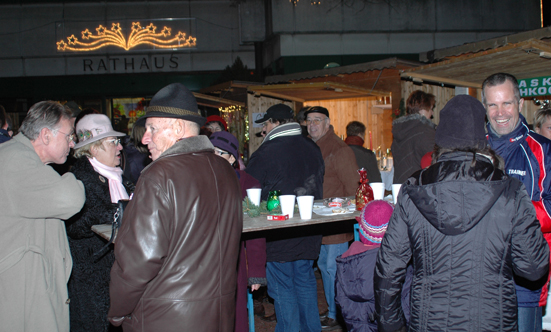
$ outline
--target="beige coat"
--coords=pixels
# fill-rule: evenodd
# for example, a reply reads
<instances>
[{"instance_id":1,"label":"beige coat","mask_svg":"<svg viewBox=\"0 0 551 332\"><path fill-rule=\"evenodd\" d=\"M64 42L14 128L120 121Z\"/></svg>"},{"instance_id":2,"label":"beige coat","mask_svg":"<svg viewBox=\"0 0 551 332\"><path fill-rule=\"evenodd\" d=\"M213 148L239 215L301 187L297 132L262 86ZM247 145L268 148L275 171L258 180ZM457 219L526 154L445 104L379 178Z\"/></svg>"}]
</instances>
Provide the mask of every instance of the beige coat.
<instances>
[{"instance_id":1,"label":"beige coat","mask_svg":"<svg viewBox=\"0 0 551 332\"><path fill-rule=\"evenodd\" d=\"M69 311L67 285L72 266L72 262L67 240L64 222L59 219L66 219L79 212L85 201L83 184L70 173L61 176L49 166L43 164L30 142L24 135L20 134L13 139L0 145L0 210L2 214L0 218L0 319L3 331L18 332L46 332L69 331Z\"/></svg>"}]
</instances>

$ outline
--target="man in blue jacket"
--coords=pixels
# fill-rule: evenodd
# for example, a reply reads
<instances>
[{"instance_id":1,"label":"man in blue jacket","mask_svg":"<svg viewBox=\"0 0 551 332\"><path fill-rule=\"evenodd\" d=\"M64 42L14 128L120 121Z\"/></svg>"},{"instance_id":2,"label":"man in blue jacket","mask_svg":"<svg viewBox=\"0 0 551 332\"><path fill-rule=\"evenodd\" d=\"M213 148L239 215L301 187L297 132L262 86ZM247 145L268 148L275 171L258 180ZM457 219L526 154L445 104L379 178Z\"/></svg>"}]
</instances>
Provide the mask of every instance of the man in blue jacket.
<instances>
[{"instance_id":1,"label":"man in blue jacket","mask_svg":"<svg viewBox=\"0 0 551 332\"><path fill-rule=\"evenodd\" d=\"M505 169L507 174L520 180L524 184L533 204L545 238L549 244L551 240L551 196L550 192L551 178L551 157L550 153L551 141L529 130L526 120L520 113L524 100L521 98L517 80L514 76L506 73L499 73L489 76L482 84L482 95L483 103L486 109L488 121L487 128L489 145L505 160ZM546 305L547 293L547 286L535 290L531 283L515 278L516 285L518 308L518 325L520 332L542 331L542 307Z\"/></svg>"},{"instance_id":2,"label":"man in blue jacket","mask_svg":"<svg viewBox=\"0 0 551 332\"><path fill-rule=\"evenodd\" d=\"M246 170L262 184L262 200L267 200L269 191L280 190L282 195L313 195L315 199L321 199L323 191L324 163L320 148L311 140L303 136L300 125L293 120L294 114L291 108L283 104L278 104L269 108L264 117L256 122L263 124L266 135L261 145L252 155ZM277 319L276 332L288 331L319 332L321 328L317 300L317 285L313 270L313 262L318 256L321 245L321 235L302 234L301 230L293 230L292 234L278 234L271 232L266 244L267 252L267 261L266 272L268 284L268 293L273 299Z\"/></svg>"}]
</instances>

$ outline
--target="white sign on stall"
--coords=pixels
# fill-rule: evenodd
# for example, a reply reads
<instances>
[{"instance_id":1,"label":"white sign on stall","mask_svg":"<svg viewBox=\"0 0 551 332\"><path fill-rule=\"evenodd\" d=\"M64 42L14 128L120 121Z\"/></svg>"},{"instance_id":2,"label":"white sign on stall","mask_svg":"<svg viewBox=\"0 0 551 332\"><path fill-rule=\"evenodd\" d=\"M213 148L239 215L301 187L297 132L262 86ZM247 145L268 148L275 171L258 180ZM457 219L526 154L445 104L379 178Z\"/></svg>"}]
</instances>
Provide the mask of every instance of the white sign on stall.
<instances>
[{"instance_id":1,"label":"white sign on stall","mask_svg":"<svg viewBox=\"0 0 551 332\"><path fill-rule=\"evenodd\" d=\"M263 118L266 113L265 112L263 113L253 113L252 116L253 121L252 126L254 128L262 128L262 124L261 123L257 123L254 121L256 121ZM251 125L250 123L249 125Z\"/></svg>"}]
</instances>

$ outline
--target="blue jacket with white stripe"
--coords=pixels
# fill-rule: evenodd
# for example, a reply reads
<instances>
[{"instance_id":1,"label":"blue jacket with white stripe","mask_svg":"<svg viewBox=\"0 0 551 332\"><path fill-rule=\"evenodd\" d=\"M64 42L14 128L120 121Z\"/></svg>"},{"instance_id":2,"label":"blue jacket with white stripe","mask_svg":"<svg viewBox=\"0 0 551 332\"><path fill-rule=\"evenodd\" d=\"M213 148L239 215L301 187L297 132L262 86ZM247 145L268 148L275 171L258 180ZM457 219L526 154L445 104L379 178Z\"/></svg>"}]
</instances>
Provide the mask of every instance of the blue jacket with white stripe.
<instances>
[{"instance_id":1,"label":"blue jacket with white stripe","mask_svg":"<svg viewBox=\"0 0 551 332\"><path fill-rule=\"evenodd\" d=\"M536 211L537 217L540 223L542 231L548 243L551 245L551 141L544 137L530 130L524 117L520 113L519 118L519 125L510 133L499 137L491 127L490 123L487 124L488 141L492 149L496 151L505 161L505 172L510 176L517 178L524 184ZM518 305L522 307L531 307L538 306L545 305L547 296L547 286L542 290L532 291L517 285L517 291Z\"/></svg>"}]
</instances>

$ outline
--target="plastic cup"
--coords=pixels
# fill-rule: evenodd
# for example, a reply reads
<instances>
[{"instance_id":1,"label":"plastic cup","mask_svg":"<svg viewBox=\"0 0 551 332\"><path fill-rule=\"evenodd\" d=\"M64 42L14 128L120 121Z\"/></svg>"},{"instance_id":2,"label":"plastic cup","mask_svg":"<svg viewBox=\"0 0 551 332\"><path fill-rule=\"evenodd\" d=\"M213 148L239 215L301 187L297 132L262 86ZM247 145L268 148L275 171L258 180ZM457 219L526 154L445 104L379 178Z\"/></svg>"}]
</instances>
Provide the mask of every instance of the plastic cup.
<instances>
[{"instance_id":1,"label":"plastic cup","mask_svg":"<svg viewBox=\"0 0 551 332\"><path fill-rule=\"evenodd\" d=\"M402 185L403 184L392 184L392 188L393 202L395 205L397 202L397 200L400 189Z\"/></svg>"},{"instance_id":2,"label":"plastic cup","mask_svg":"<svg viewBox=\"0 0 551 332\"><path fill-rule=\"evenodd\" d=\"M298 196L297 199L299 210L300 215L301 219L310 219L312 218L312 214L313 206L314 196Z\"/></svg>"},{"instance_id":3,"label":"plastic cup","mask_svg":"<svg viewBox=\"0 0 551 332\"><path fill-rule=\"evenodd\" d=\"M254 204L258 206L260 205L261 197L261 189L257 188L251 188L253 189L248 189L246 190L249 200Z\"/></svg>"},{"instance_id":4,"label":"plastic cup","mask_svg":"<svg viewBox=\"0 0 551 332\"><path fill-rule=\"evenodd\" d=\"M374 199L378 200L382 200L384 198L384 194L385 188L384 183L380 182L371 182L369 184L373 191L374 197Z\"/></svg>"},{"instance_id":5,"label":"plastic cup","mask_svg":"<svg viewBox=\"0 0 551 332\"><path fill-rule=\"evenodd\" d=\"M281 208L283 216L284 215L288 215L289 219L293 217L294 213L295 199L296 195L280 195L279 198Z\"/></svg>"}]
</instances>

